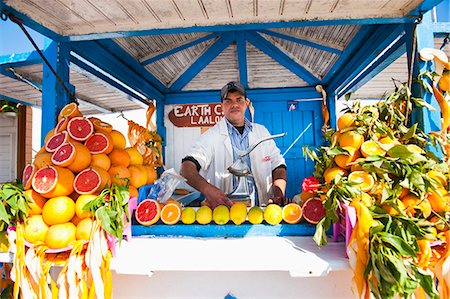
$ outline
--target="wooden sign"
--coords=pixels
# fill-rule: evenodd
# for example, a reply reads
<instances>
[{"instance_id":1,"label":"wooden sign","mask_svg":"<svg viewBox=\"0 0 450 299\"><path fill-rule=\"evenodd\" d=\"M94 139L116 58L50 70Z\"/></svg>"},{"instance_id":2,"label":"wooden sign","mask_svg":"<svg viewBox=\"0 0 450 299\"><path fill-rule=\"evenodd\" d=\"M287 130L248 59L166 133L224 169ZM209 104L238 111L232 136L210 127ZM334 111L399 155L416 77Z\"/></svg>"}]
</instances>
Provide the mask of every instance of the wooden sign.
<instances>
[{"instance_id":1,"label":"wooden sign","mask_svg":"<svg viewBox=\"0 0 450 299\"><path fill-rule=\"evenodd\" d=\"M215 125L223 116L222 108L220 103L216 103L212 104L195 104L175 105L173 109L169 113L169 120L177 127L210 127Z\"/></svg>"}]
</instances>

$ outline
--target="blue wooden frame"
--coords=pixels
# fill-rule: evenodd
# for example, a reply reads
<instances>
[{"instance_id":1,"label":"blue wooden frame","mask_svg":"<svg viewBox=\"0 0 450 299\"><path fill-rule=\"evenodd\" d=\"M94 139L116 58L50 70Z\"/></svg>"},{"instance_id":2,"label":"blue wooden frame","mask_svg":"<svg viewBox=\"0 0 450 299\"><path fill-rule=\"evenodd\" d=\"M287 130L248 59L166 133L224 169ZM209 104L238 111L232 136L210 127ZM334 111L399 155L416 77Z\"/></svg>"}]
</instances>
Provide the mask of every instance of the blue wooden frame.
<instances>
[{"instance_id":1,"label":"blue wooden frame","mask_svg":"<svg viewBox=\"0 0 450 299\"><path fill-rule=\"evenodd\" d=\"M247 58L247 49L246 32L239 31L235 33L238 58L239 80L240 83L247 89L248 89L248 79Z\"/></svg>"},{"instance_id":2,"label":"blue wooden frame","mask_svg":"<svg viewBox=\"0 0 450 299\"><path fill-rule=\"evenodd\" d=\"M12 53L14 54L0 56L0 66L24 66L42 63L42 59L39 54L35 51L28 51L30 52L18 53Z\"/></svg>"},{"instance_id":3,"label":"blue wooden frame","mask_svg":"<svg viewBox=\"0 0 450 299\"><path fill-rule=\"evenodd\" d=\"M35 105L25 101L15 98L2 94L0 94L0 98L3 99L7 100L7 101L16 103L21 104L28 106L35 107L39 107Z\"/></svg>"}]
</instances>

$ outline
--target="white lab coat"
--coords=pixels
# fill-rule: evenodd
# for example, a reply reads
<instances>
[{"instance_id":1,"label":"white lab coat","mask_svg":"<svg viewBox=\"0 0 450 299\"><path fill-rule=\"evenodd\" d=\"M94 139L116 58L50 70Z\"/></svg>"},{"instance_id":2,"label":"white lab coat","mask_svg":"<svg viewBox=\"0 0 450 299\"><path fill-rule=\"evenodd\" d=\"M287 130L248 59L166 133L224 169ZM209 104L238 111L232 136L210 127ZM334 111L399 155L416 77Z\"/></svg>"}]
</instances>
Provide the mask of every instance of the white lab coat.
<instances>
[{"instance_id":1,"label":"white lab coat","mask_svg":"<svg viewBox=\"0 0 450 299\"><path fill-rule=\"evenodd\" d=\"M195 142L186 155L191 156L197 160L201 166L200 173L208 182L217 187L226 193L230 193L233 189L232 180L232 176L227 169L233 162L233 154L232 147L225 118L218 122L218 123L200 136ZM277 167L283 164L285 165L285 161L275 143L274 140L268 140L258 145L250 154L251 166L259 198L260 204L267 204L269 198L272 197L272 171ZM261 125L253 123L253 130L248 134L250 146L262 138L266 137L271 135L265 127Z\"/></svg>"}]
</instances>

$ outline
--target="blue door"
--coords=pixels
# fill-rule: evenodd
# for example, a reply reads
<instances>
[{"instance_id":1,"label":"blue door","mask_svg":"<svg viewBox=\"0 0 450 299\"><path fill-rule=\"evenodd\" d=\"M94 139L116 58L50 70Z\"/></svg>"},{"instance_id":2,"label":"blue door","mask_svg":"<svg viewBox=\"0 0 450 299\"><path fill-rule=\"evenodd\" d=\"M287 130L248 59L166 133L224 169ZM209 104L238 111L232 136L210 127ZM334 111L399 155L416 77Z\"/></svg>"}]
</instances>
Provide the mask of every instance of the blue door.
<instances>
[{"instance_id":1,"label":"blue door","mask_svg":"<svg viewBox=\"0 0 450 299\"><path fill-rule=\"evenodd\" d=\"M295 144L284 156L287 164L287 196L291 198L295 195L301 192L301 184L304 178L312 175L314 168L314 163L310 160L306 161L302 151L303 146L317 147L323 144L323 137L321 129L323 122L321 111L321 101L316 100L311 101L297 102L295 109L290 110L288 102L284 101L254 101L253 105L255 109L255 122L262 124L268 129L271 134L277 134L287 132L285 137L274 139L283 154L305 129L311 124L311 126Z\"/></svg>"}]
</instances>

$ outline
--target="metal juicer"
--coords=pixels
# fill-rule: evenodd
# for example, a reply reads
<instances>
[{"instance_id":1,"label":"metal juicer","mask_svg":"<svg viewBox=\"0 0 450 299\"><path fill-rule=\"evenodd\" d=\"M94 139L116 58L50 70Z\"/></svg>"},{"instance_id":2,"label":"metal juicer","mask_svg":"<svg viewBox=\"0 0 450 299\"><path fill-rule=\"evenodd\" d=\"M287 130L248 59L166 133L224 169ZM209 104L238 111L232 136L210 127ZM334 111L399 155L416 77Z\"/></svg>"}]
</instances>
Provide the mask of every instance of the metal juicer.
<instances>
[{"instance_id":1,"label":"metal juicer","mask_svg":"<svg viewBox=\"0 0 450 299\"><path fill-rule=\"evenodd\" d=\"M268 140L285 136L288 133L280 133L282 134L273 135L263 138L259 140L255 143L250 146L246 151L237 151L238 157L236 161L232 165L228 167L228 171L233 175L237 177L237 185L232 192L227 195L228 198L234 201L252 201L251 206L255 206L254 199L250 197L248 182L248 177L252 175L249 166L245 162L243 158L251 152L261 143Z\"/></svg>"}]
</instances>

